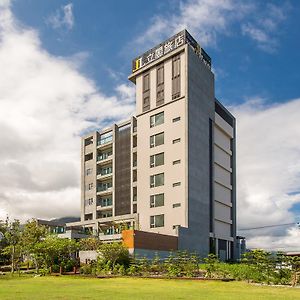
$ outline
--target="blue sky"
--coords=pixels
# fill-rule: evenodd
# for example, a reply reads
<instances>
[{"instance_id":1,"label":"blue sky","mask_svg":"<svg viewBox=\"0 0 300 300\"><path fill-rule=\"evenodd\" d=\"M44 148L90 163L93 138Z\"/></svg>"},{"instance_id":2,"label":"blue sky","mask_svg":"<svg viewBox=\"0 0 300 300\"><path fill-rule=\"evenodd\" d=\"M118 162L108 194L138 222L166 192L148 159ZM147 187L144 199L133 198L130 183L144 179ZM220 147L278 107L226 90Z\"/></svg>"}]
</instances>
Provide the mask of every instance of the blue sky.
<instances>
[{"instance_id":1,"label":"blue sky","mask_svg":"<svg viewBox=\"0 0 300 300\"><path fill-rule=\"evenodd\" d=\"M147 44L156 45L150 41L145 45L135 43L136 39L143 35L153 23L153 18L158 15L167 18L171 15L180 16L179 9L182 4L194 1L116 1L93 1L88 4L84 1L56 1L14 0L13 5L13 11L20 21L27 25L38 29L43 46L53 55L70 56L80 52L86 53L87 57L82 70L95 81L105 93L112 94L116 82L108 70L115 72L118 76L118 81L125 81L130 72L131 59L147 49ZM204 41L204 47L212 58L214 68L216 72L216 96L227 104L242 102L249 97L255 95L260 95L271 101L279 102L298 97L299 93L300 72L292 72L300 63L300 18L300 3L296 1L248 1L249 5L257 6L253 11L246 14L242 19L243 24L251 23L260 28L259 21L269 17L276 24L276 28L269 35L265 44L271 49L262 49L258 41L242 33L240 19L232 20L224 32L217 33L216 40L212 43ZM46 20L68 3L73 3L74 24L70 30L64 26L54 29ZM269 16L270 9L269 4L278 7L283 15L281 20L277 15ZM197 34L197 28L187 28L202 45L201 35ZM165 38L171 33L167 30L161 33L160 37Z\"/></svg>"},{"instance_id":2,"label":"blue sky","mask_svg":"<svg viewBox=\"0 0 300 300\"><path fill-rule=\"evenodd\" d=\"M0 0L0 219L8 215L24 220L33 217L49 219L69 215L79 215L80 201L80 137L83 132L94 130L128 118L135 112L135 86L127 80L133 58L179 31L186 28L211 56L216 80L216 97L228 107L237 119L237 172L238 228L244 228L278 224L295 223L300 221L300 84L300 17L300 1L179 0L151 1L116 1ZM256 231L238 232L246 235L249 247L263 247L267 249L300 250L300 230L294 225Z\"/></svg>"}]
</instances>

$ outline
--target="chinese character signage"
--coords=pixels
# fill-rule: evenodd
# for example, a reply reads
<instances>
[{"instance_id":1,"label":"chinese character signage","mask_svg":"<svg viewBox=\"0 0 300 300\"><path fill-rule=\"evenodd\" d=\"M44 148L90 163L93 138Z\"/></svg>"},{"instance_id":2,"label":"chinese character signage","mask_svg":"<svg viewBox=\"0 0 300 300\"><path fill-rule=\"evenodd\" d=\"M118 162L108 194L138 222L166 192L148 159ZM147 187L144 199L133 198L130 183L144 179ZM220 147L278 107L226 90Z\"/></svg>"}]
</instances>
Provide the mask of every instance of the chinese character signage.
<instances>
[{"instance_id":1,"label":"chinese character signage","mask_svg":"<svg viewBox=\"0 0 300 300\"><path fill-rule=\"evenodd\" d=\"M165 55L169 53L183 45L188 43L194 50L197 54L210 69L211 65L211 59L206 53L186 30L183 30L166 41L148 51L141 56L133 60L132 72L135 72L145 66Z\"/></svg>"}]
</instances>

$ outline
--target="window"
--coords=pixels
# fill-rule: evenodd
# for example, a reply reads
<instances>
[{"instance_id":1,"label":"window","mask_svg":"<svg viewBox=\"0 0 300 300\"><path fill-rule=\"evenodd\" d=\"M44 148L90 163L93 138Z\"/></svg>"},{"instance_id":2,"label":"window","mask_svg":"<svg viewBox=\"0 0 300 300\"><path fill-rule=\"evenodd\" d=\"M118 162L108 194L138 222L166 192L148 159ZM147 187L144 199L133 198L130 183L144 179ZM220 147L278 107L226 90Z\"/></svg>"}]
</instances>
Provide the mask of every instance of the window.
<instances>
[{"instance_id":1,"label":"window","mask_svg":"<svg viewBox=\"0 0 300 300\"><path fill-rule=\"evenodd\" d=\"M106 191L108 189L112 187L112 182L104 182L106 183L102 183L98 185L97 190L99 192Z\"/></svg>"},{"instance_id":2,"label":"window","mask_svg":"<svg viewBox=\"0 0 300 300\"><path fill-rule=\"evenodd\" d=\"M154 115L150 117L150 125L151 129L153 127L164 123L164 112L160 112L160 113Z\"/></svg>"},{"instance_id":3,"label":"window","mask_svg":"<svg viewBox=\"0 0 300 300\"><path fill-rule=\"evenodd\" d=\"M173 165L180 164L181 162L181 160L175 160L174 162L173 160Z\"/></svg>"},{"instance_id":4,"label":"window","mask_svg":"<svg viewBox=\"0 0 300 300\"><path fill-rule=\"evenodd\" d=\"M174 205L173 203L173 208L181 207L181 203L175 203Z\"/></svg>"},{"instance_id":5,"label":"window","mask_svg":"<svg viewBox=\"0 0 300 300\"><path fill-rule=\"evenodd\" d=\"M180 121L181 118L179 117L175 117L177 118L173 118L172 122L173 120L173 123Z\"/></svg>"},{"instance_id":6,"label":"window","mask_svg":"<svg viewBox=\"0 0 300 300\"><path fill-rule=\"evenodd\" d=\"M151 148L157 146L164 144L164 132L160 133L152 136L150 136L150 146Z\"/></svg>"},{"instance_id":7,"label":"window","mask_svg":"<svg viewBox=\"0 0 300 300\"><path fill-rule=\"evenodd\" d=\"M164 164L164 154L163 152L155 155L150 156L150 165L151 169L153 167L159 166Z\"/></svg>"},{"instance_id":8,"label":"window","mask_svg":"<svg viewBox=\"0 0 300 300\"><path fill-rule=\"evenodd\" d=\"M112 211L107 211L103 212L97 212L97 218L107 218L112 216Z\"/></svg>"},{"instance_id":9,"label":"window","mask_svg":"<svg viewBox=\"0 0 300 300\"><path fill-rule=\"evenodd\" d=\"M85 161L88 161L93 159L93 153L88 153L90 154L86 154L85 157Z\"/></svg>"},{"instance_id":10,"label":"window","mask_svg":"<svg viewBox=\"0 0 300 300\"><path fill-rule=\"evenodd\" d=\"M143 112L149 110L150 108L150 73L148 73L143 76Z\"/></svg>"},{"instance_id":11,"label":"window","mask_svg":"<svg viewBox=\"0 0 300 300\"><path fill-rule=\"evenodd\" d=\"M87 176L91 174L92 174L92 168L87 168L86 170L86 174Z\"/></svg>"},{"instance_id":12,"label":"window","mask_svg":"<svg viewBox=\"0 0 300 300\"><path fill-rule=\"evenodd\" d=\"M180 55L176 55L178 56L174 56L172 60L172 99L175 99L180 97Z\"/></svg>"},{"instance_id":13,"label":"window","mask_svg":"<svg viewBox=\"0 0 300 300\"><path fill-rule=\"evenodd\" d=\"M163 227L164 225L164 215L162 214L163 215L158 215L150 216L150 228Z\"/></svg>"},{"instance_id":14,"label":"window","mask_svg":"<svg viewBox=\"0 0 300 300\"><path fill-rule=\"evenodd\" d=\"M156 105L158 106L164 104L164 65L162 64L157 67L157 92Z\"/></svg>"},{"instance_id":15,"label":"window","mask_svg":"<svg viewBox=\"0 0 300 300\"><path fill-rule=\"evenodd\" d=\"M107 167L100 169L99 175L103 175L101 176L107 175L112 173L112 167L110 166L108 167Z\"/></svg>"},{"instance_id":16,"label":"window","mask_svg":"<svg viewBox=\"0 0 300 300\"><path fill-rule=\"evenodd\" d=\"M88 198L90 199L86 199L85 202L85 206L88 206L93 204L93 198Z\"/></svg>"},{"instance_id":17,"label":"window","mask_svg":"<svg viewBox=\"0 0 300 300\"><path fill-rule=\"evenodd\" d=\"M164 173L159 173L161 174L158 174L150 176L150 187L154 187L163 186L164 184Z\"/></svg>"},{"instance_id":18,"label":"window","mask_svg":"<svg viewBox=\"0 0 300 300\"><path fill-rule=\"evenodd\" d=\"M178 143L182 140L179 138L173 140L173 144Z\"/></svg>"},{"instance_id":19,"label":"window","mask_svg":"<svg viewBox=\"0 0 300 300\"><path fill-rule=\"evenodd\" d=\"M177 183L173 183L173 187L180 186L181 184L181 182L175 182Z\"/></svg>"},{"instance_id":20,"label":"window","mask_svg":"<svg viewBox=\"0 0 300 300\"><path fill-rule=\"evenodd\" d=\"M91 213L89 214L85 214L84 219L87 220L92 220L93 216L93 214Z\"/></svg>"},{"instance_id":21,"label":"window","mask_svg":"<svg viewBox=\"0 0 300 300\"><path fill-rule=\"evenodd\" d=\"M161 194L157 194L153 195L150 196L150 208L157 207L165 206L164 205L164 195L162 192Z\"/></svg>"},{"instance_id":22,"label":"window","mask_svg":"<svg viewBox=\"0 0 300 300\"><path fill-rule=\"evenodd\" d=\"M98 161L101 161L107 159L112 155L112 151L110 150L106 152L100 152L97 158Z\"/></svg>"},{"instance_id":23,"label":"window","mask_svg":"<svg viewBox=\"0 0 300 300\"><path fill-rule=\"evenodd\" d=\"M133 209L133 213L137 213L137 204L133 204L132 211Z\"/></svg>"},{"instance_id":24,"label":"window","mask_svg":"<svg viewBox=\"0 0 300 300\"><path fill-rule=\"evenodd\" d=\"M84 144L85 142L85 146L87 146L91 144L93 144L93 136L90 137L85 139Z\"/></svg>"},{"instance_id":25,"label":"window","mask_svg":"<svg viewBox=\"0 0 300 300\"><path fill-rule=\"evenodd\" d=\"M92 190L93 188L93 183L89 183L87 186L87 190Z\"/></svg>"},{"instance_id":26,"label":"window","mask_svg":"<svg viewBox=\"0 0 300 300\"><path fill-rule=\"evenodd\" d=\"M98 145L102 145L110 142L113 140L113 136L111 131L100 135L100 137L98 141Z\"/></svg>"},{"instance_id":27,"label":"window","mask_svg":"<svg viewBox=\"0 0 300 300\"><path fill-rule=\"evenodd\" d=\"M102 198L98 199L97 204L99 206L104 207L111 206L112 204L112 198L110 197L106 198Z\"/></svg>"}]
</instances>

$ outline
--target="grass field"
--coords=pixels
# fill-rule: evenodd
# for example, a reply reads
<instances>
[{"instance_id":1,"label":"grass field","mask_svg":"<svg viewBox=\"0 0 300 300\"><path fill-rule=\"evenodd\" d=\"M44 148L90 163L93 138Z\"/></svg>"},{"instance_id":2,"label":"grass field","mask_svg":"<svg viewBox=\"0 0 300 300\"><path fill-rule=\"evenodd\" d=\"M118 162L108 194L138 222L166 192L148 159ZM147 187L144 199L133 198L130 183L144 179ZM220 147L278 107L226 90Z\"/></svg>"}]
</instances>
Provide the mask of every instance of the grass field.
<instances>
[{"instance_id":1,"label":"grass field","mask_svg":"<svg viewBox=\"0 0 300 300\"><path fill-rule=\"evenodd\" d=\"M296 288L282 287L272 287L253 285L242 282L190 281L192 280L174 280L152 279L125 278L101 279L64 276L66 277L44 277L30 278L26 277L6 279L0 278L0 300L31 299L90 299L153 299L157 300L164 299L179 299L232 300L238 299L249 300L275 300L279 299L290 300L295 300L300 299L300 289Z\"/></svg>"}]
</instances>

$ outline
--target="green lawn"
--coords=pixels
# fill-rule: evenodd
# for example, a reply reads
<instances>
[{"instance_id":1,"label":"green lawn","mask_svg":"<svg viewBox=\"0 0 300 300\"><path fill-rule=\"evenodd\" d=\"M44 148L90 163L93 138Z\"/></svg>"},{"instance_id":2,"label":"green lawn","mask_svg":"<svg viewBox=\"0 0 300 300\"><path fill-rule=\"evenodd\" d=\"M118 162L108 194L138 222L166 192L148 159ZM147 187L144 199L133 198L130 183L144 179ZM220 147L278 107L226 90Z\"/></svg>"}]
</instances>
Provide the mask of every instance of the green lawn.
<instances>
[{"instance_id":1,"label":"green lawn","mask_svg":"<svg viewBox=\"0 0 300 300\"><path fill-rule=\"evenodd\" d=\"M10 299L37 299L41 300L46 299L99 299L103 300L108 299L153 299L157 300L164 299L183 299L232 300L237 299L250 300L275 300L279 299L292 300L300 299L300 288L278 287L270 287L253 285L242 282L190 281L192 280L174 280L152 279L126 278L103 279L72 277L68 275L63 277L43 277L31 278L25 277L8 279L0 278L0 300Z\"/></svg>"}]
</instances>

